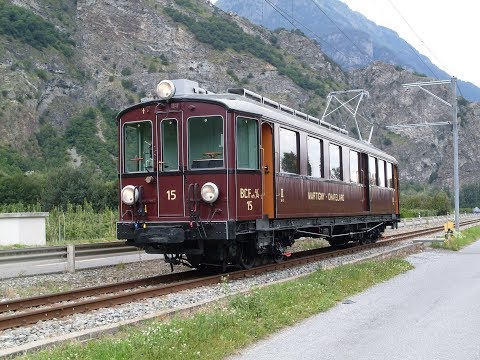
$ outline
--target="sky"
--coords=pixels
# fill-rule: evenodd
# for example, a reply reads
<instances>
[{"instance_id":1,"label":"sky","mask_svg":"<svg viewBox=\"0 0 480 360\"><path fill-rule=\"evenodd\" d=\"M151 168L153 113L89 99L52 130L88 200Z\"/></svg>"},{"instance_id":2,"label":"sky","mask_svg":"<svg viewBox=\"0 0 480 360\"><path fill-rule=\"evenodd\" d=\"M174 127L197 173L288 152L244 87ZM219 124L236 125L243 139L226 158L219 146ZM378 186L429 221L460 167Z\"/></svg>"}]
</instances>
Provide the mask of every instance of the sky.
<instances>
[{"instance_id":1,"label":"sky","mask_svg":"<svg viewBox=\"0 0 480 360\"><path fill-rule=\"evenodd\" d=\"M453 76L480 86L480 43L477 38L480 10L480 2L472 0L441 1L437 0L340 0L348 5L351 9L359 12L379 25L387 27L395 31L404 39L412 45L421 53L427 56L433 63Z\"/></svg>"},{"instance_id":2,"label":"sky","mask_svg":"<svg viewBox=\"0 0 480 360\"><path fill-rule=\"evenodd\" d=\"M480 19L480 0L457 0L453 1L427 0L340 0L348 5L351 9L359 12L377 24L387 27L395 31L421 53L426 56L436 65L451 75L463 80L471 82L480 87L480 42L477 37L477 30ZM217 0L211 0L214 4Z\"/></svg>"}]
</instances>

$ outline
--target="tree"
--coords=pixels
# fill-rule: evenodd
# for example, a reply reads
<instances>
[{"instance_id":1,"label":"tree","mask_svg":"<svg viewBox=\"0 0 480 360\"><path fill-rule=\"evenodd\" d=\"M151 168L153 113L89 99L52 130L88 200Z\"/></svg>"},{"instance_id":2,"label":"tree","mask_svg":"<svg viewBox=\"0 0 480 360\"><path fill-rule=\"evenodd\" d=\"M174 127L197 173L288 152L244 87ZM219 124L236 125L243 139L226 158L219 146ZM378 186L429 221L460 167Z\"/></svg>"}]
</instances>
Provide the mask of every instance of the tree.
<instances>
[{"instance_id":1,"label":"tree","mask_svg":"<svg viewBox=\"0 0 480 360\"><path fill-rule=\"evenodd\" d=\"M101 178L90 166L83 166L76 168L67 166L52 171L47 174L44 188L41 200L44 207L47 211L56 206L66 210L68 204L81 205L86 202L90 203L95 210L99 210L110 207L117 207L117 188L116 181L105 182Z\"/></svg>"},{"instance_id":2,"label":"tree","mask_svg":"<svg viewBox=\"0 0 480 360\"><path fill-rule=\"evenodd\" d=\"M22 203L28 205L36 204L40 201L43 184L43 179L37 175L16 174L11 176L6 176L0 177L0 194L2 194L0 201L1 204L9 204Z\"/></svg>"}]
</instances>

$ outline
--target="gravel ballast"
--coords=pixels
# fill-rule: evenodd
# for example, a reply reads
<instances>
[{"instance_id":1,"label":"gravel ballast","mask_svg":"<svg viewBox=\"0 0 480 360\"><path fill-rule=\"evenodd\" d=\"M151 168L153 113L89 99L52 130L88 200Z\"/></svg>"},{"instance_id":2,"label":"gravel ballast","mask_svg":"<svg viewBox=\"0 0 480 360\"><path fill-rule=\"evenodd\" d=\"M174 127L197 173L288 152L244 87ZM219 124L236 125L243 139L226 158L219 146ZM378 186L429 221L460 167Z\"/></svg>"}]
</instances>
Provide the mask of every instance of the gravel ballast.
<instances>
[{"instance_id":1,"label":"gravel ballast","mask_svg":"<svg viewBox=\"0 0 480 360\"><path fill-rule=\"evenodd\" d=\"M319 268L325 269L349 263L371 258L394 256L403 256L418 250L419 246L407 241L400 244L366 250L359 253L351 254L336 258L328 259L294 268L265 274L258 276L219 284L186 291L161 297L148 299L141 301L113 307L96 310L88 313L73 315L62 319L43 321L31 326L7 330L0 332L0 350L6 350L1 355L22 345L38 342L45 342L45 340L80 332L101 327L110 324L117 324L165 311L178 309L201 303L205 303L236 293L248 291L252 288L290 279L311 273ZM148 268L152 266L158 275L160 264L156 260L155 264L131 264L132 268L121 270L135 271L137 277L153 275ZM108 274L116 269L97 269L95 270L88 270L88 274L83 274L85 282L81 286L91 286L88 279L97 279L99 284L104 277L108 278ZM30 278L13 279L13 286L27 286L42 280ZM51 281L51 277L60 277L56 280L73 281L71 277L77 276L76 280L79 284L78 274L56 274L45 277ZM109 278L108 282L112 282L113 278ZM164 270L168 269L165 265Z\"/></svg>"}]
</instances>

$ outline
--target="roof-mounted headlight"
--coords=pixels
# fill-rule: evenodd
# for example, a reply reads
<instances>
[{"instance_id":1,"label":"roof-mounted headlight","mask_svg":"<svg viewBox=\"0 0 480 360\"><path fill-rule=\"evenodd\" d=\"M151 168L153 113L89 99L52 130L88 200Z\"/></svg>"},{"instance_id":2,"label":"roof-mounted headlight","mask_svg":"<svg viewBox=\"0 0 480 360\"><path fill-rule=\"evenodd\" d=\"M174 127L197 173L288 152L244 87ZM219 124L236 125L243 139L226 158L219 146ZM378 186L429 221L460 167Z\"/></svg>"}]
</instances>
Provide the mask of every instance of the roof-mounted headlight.
<instances>
[{"instance_id":1,"label":"roof-mounted headlight","mask_svg":"<svg viewBox=\"0 0 480 360\"><path fill-rule=\"evenodd\" d=\"M130 206L135 204L138 200L139 196L139 193L138 188L132 185L127 185L122 189L121 194L121 199L123 203Z\"/></svg>"},{"instance_id":2,"label":"roof-mounted headlight","mask_svg":"<svg viewBox=\"0 0 480 360\"><path fill-rule=\"evenodd\" d=\"M163 100L167 100L171 98L175 95L175 86L172 81L168 80L162 80L157 86L156 91L158 96Z\"/></svg>"},{"instance_id":3,"label":"roof-mounted headlight","mask_svg":"<svg viewBox=\"0 0 480 360\"><path fill-rule=\"evenodd\" d=\"M207 182L202 186L201 191L201 196L204 201L208 203L214 203L218 198L219 194L219 190L216 184L215 184L211 182Z\"/></svg>"}]
</instances>

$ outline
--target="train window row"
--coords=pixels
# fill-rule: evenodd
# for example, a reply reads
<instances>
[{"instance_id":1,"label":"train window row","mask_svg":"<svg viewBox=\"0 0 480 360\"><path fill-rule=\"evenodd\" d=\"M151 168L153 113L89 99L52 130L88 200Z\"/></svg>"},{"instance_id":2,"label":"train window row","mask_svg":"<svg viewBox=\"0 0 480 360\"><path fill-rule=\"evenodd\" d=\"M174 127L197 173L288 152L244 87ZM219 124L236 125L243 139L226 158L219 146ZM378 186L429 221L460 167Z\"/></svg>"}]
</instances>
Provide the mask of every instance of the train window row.
<instances>
[{"instance_id":1,"label":"train window row","mask_svg":"<svg viewBox=\"0 0 480 360\"><path fill-rule=\"evenodd\" d=\"M199 169L220 168L224 167L223 120L221 116L204 116L188 118L188 156L190 169ZM139 121L124 124L124 151L125 163L124 168L126 173L153 171L152 140L152 121ZM259 169L259 128L257 119L238 117L236 123L237 157L237 168L242 169ZM344 178L343 147L331 142L328 147L328 179L358 183L362 183L360 160L360 154L353 150L349 150L348 161L349 179ZM178 124L176 119L166 119L161 121L161 140L162 158L159 162L160 171L179 171L179 153ZM279 144L280 166L280 173L300 174L299 133L282 127L279 131L280 140ZM312 136L307 136L307 175L316 178L326 178L324 171L324 145L322 140ZM393 164L368 155L368 176L370 185L393 188Z\"/></svg>"},{"instance_id":2,"label":"train window row","mask_svg":"<svg viewBox=\"0 0 480 360\"><path fill-rule=\"evenodd\" d=\"M343 154L344 147L330 142L328 145L328 178L333 180L346 181L353 183L361 183L360 156L359 152L353 150L349 150L348 160L349 178L345 179L344 173ZM299 133L285 128L280 128L279 134L280 162L280 172L292 174L300 174ZM318 178L325 178L323 171L324 167L323 140L311 136L307 136L307 175ZM370 156L368 158L369 180L370 185L393 188L393 164L377 158Z\"/></svg>"}]
</instances>

